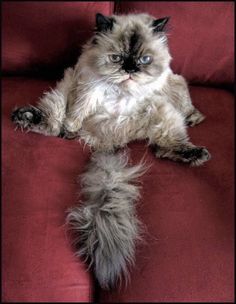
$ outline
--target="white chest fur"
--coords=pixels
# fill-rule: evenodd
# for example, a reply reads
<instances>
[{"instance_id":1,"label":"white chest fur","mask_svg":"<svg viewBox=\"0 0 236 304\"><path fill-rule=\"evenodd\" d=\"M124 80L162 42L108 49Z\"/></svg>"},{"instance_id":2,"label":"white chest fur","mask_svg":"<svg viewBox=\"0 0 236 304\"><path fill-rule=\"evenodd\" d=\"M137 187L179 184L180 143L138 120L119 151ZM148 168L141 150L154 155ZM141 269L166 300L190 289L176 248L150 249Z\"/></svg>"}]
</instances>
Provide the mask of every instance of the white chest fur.
<instances>
[{"instance_id":1,"label":"white chest fur","mask_svg":"<svg viewBox=\"0 0 236 304\"><path fill-rule=\"evenodd\" d=\"M123 95L107 94L104 98L102 104L103 109L108 112L108 113L116 116L123 115L130 115L135 112L139 108L138 106L138 102L137 98L134 97L129 94Z\"/></svg>"},{"instance_id":2,"label":"white chest fur","mask_svg":"<svg viewBox=\"0 0 236 304\"><path fill-rule=\"evenodd\" d=\"M142 109L146 99L154 97L152 96L158 92L156 91L161 91L167 80L168 75L172 72L168 69L157 79L149 83L144 84L140 84L137 82L132 80L127 82L123 85L109 84L104 81L92 87L85 95L86 105L90 105L91 108L93 108L93 113L97 112L97 113L110 115L118 117L121 116L129 116L138 112L141 107Z\"/></svg>"},{"instance_id":3,"label":"white chest fur","mask_svg":"<svg viewBox=\"0 0 236 304\"><path fill-rule=\"evenodd\" d=\"M143 85L139 85L136 83L132 83L132 81L128 84L124 91L118 92L114 89L108 90L103 94L103 98L101 102L103 107L105 111L116 116L122 115L126 116L127 115L132 115L132 113L136 113L141 106L142 108L146 98L151 98L155 92L160 91L166 83L168 75L172 71L168 70L162 74L159 78L152 82L148 84Z\"/></svg>"}]
</instances>

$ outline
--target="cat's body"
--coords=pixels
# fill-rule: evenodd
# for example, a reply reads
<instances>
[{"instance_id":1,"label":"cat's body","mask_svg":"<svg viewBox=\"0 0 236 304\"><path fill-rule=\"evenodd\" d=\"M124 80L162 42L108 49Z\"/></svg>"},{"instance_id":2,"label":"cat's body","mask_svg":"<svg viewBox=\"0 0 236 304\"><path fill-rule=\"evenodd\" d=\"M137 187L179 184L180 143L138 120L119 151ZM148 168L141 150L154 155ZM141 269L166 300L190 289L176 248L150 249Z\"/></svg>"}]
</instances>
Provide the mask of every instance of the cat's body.
<instances>
[{"instance_id":1,"label":"cat's body","mask_svg":"<svg viewBox=\"0 0 236 304\"><path fill-rule=\"evenodd\" d=\"M186 118L194 112L184 79L180 76L174 75L169 68L160 78L155 80L148 84L138 86L134 84L133 87L127 87L121 88L114 85L111 88L105 81L101 81L94 87L93 83L94 79L92 80L91 89L88 85L90 79L85 79L84 82L87 89L89 88L89 93L86 97L89 101L85 106L78 104L77 109L78 113L76 116L81 124L79 127L75 124L70 125L65 121L68 130L81 138L96 150L111 151L118 147L122 147L131 141L136 140L148 139L150 143L156 143L156 138L159 137L159 144L161 144L162 130L172 130L178 132L182 129L184 135L186 127ZM182 86L182 93L178 94L178 90L174 93L175 87L169 88L169 82L172 81L177 87ZM83 106L86 111L85 117L80 119L80 114L83 110ZM170 90L176 99L170 99L171 95ZM163 135L163 141L168 141L167 135L165 139ZM183 106L184 101L189 109ZM170 138L176 134L169 134ZM157 129L154 135L153 128ZM168 112L168 119L166 114Z\"/></svg>"},{"instance_id":2,"label":"cat's body","mask_svg":"<svg viewBox=\"0 0 236 304\"><path fill-rule=\"evenodd\" d=\"M157 157L165 157L175 160L186 162L192 165L199 165L208 160L210 155L205 148L195 146L189 142L186 125L194 125L202 121L204 117L192 104L187 85L183 77L173 73L169 66L171 58L168 49L164 27L169 18L157 19L145 14L107 17L97 14L97 32L84 47L83 53L75 67L67 69L63 78L51 92L46 93L39 103L37 107L24 107L13 112L13 121L20 126L45 135L60 136L70 138L79 137L94 150L104 153L92 162L97 169L89 169L85 185L85 195L90 213L86 213L81 209L70 213L69 218L77 230L81 229L86 245L82 245L82 253L90 257L97 268L96 272L100 282L105 287L114 283L122 271L126 271L125 261L133 258L134 234L130 235L127 223L132 222L135 217L133 203L138 194L138 189L129 182L138 175L139 167L134 170L125 168L126 162L118 156L118 162L110 153L134 140L147 140L149 144L155 147L155 153ZM118 223L118 219L122 219L122 210L119 210L119 216L113 212L117 205L121 204L121 199L126 202L129 211L123 218L127 221L119 230L115 231L116 242L112 233L112 226L104 210L113 216L113 223ZM99 242L99 233L92 232L87 228L96 226L98 231L102 230L101 219L105 221L107 229ZM119 251L120 245L123 250L116 258L119 262L114 269L116 262L108 260ZM122 227L125 227L128 239L127 244L121 234ZM93 180L99 170L97 178L106 180L109 174L106 184ZM106 164L104 158L118 169L113 173L112 166ZM106 244L106 248L99 253L101 243ZM98 158L104 165L98 166ZM84 224L86 228L86 232L81 228ZM111 204L110 208L106 207Z\"/></svg>"}]
</instances>

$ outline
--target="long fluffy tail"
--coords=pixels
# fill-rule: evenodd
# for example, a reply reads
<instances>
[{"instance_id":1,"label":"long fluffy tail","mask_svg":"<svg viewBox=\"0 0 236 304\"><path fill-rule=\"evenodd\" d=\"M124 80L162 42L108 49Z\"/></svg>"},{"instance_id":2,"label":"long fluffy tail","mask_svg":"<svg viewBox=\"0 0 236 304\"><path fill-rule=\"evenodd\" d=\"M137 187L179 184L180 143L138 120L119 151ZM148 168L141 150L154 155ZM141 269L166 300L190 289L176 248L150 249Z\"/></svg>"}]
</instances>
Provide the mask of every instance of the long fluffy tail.
<instances>
[{"instance_id":1,"label":"long fluffy tail","mask_svg":"<svg viewBox=\"0 0 236 304\"><path fill-rule=\"evenodd\" d=\"M67 218L67 222L76 234L75 242L79 249L76 254L90 261L90 266L93 265L95 275L102 288L106 289L112 287L123 277L128 279L128 265L134 263L134 253L136 241L140 238L140 224L136 216L135 203L139 196L139 187L134 183L136 179L146 171L146 167L141 164L131 167L127 165L128 161L127 154L122 153L116 154L98 152L93 154L87 170L82 176L82 192L85 199L81 206L70 209Z\"/></svg>"}]
</instances>

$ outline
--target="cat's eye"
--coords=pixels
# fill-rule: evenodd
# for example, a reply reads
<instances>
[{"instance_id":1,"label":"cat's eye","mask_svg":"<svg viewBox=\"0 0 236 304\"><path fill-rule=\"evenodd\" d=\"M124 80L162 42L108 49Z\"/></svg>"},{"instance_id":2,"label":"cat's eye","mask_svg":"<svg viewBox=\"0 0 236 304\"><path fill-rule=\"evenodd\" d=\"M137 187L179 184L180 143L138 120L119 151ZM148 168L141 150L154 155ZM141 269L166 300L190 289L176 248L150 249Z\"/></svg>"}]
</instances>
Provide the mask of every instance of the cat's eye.
<instances>
[{"instance_id":1,"label":"cat's eye","mask_svg":"<svg viewBox=\"0 0 236 304\"><path fill-rule=\"evenodd\" d=\"M116 63L120 62L122 58L120 57L122 56L115 54L113 54L109 56L110 60L115 63Z\"/></svg>"},{"instance_id":2,"label":"cat's eye","mask_svg":"<svg viewBox=\"0 0 236 304\"><path fill-rule=\"evenodd\" d=\"M143 56L139 58L140 63L145 65L146 64L150 64L152 61L152 57L147 55Z\"/></svg>"}]
</instances>

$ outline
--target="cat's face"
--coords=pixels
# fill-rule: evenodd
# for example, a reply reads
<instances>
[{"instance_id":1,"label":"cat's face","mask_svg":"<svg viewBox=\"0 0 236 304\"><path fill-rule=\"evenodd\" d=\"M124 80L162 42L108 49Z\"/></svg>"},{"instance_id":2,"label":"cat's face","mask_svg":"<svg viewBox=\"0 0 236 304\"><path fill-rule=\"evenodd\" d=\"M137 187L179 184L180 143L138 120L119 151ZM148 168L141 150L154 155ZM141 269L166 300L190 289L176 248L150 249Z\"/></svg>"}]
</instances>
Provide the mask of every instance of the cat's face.
<instances>
[{"instance_id":1,"label":"cat's face","mask_svg":"<svg viewBox=\"0 0 236 304\"><path fill-rule=\"evenodd\" d=\"M169 54L166 37L163 31L168 18L164 18L156 20L152 17L146 14L135 14L124 16L118 16L106 17L97 13L96 20L96 34L86 46L84 52L86 63L94 73L112 83L127 86L134 84L144 84L152 81L160 76L169 66L171 58Z\"/></svg>"}]
</instances>

